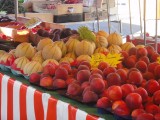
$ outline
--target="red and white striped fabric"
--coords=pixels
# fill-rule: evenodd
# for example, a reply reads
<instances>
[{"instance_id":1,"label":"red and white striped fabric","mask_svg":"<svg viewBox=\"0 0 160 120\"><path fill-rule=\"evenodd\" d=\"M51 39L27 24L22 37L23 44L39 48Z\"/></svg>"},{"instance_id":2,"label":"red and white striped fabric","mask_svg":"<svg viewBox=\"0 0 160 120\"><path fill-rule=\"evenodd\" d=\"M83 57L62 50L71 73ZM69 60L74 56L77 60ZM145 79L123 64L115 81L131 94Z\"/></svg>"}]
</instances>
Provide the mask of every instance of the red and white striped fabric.
<instances>
[{"instance_id":1,"label":"red and white striped fabric","mask_svg":"<svg viewBox=\"0 0 160 120\"><path fill-rule=\"evenodd\" d=\"M16 80L11 79L8 75L4 75L0 73L0 120L104 120L104 119L93 116L90 115L85 112L74 107L69 104L56 99L52 97L48 94L46 93L42 93L33 88L29 86L27 86Z\"/></svg>"}]
</instances>

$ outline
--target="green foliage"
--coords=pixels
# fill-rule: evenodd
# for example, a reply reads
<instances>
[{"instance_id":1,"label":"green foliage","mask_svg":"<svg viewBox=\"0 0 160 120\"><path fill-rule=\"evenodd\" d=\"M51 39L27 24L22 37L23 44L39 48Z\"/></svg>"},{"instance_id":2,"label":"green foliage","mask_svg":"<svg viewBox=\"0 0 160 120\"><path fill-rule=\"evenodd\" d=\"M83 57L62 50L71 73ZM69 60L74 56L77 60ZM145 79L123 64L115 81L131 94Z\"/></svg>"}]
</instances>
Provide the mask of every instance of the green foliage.
<instances>
[{"instance_id":1,"label":"green foliage","mask_svg":"<svg viewBox=\"0 0 160 120\"><path fill-rule=\"evenodd\" d=\"M85 26L82 26L78 28L78 32L80 35L80 36L81 39L85 39L89 41L95 41L96 37L92 31L90 30L89 29L89 28Z\"/></svg>"}]
</instances>

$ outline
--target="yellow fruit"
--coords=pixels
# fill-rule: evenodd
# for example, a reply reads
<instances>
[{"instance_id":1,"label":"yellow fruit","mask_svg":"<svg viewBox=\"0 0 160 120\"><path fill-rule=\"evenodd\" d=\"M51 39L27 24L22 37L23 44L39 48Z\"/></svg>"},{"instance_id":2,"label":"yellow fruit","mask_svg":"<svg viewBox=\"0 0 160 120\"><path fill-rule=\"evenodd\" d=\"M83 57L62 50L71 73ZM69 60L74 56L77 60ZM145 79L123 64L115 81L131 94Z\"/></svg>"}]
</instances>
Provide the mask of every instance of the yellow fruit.
<instances>
[{"instance_id":1,"label":"yellow fruit","mask_svg":"<svg viewBox=\"0 0 160 120\"><path fill-rule=\"evenodd\" d=\"M130 42L125 42L127 43L122 44L121 48L123 51L127 51L128 52L130 48L135 47L135 45L134 44Z\"/></svg>"},{"instance_id":2,"label":"yellow fruit","mask_svg":"<svg viewBox=\"0 0 160 120\"><path fill-rule=\"evenodd\" d=\"M15 52L15 56L18 57L23 57L24 56L28 58L29 59L31 59L34 55L36 51L34 47L29 43L24 42L24 43L19 44L16 48Z\"/></svg>"},{"instance_id":3,"label":"yellow fruit","mask_svg":"<svg viewBox=\"0 0 160 120\"><path fill-rule=\"evenodd\" d=\"M74 52L71 52L67 54L66 53L65 57L69 57L73 59L73 60L76 59L76 56Z\"/></svg>"},{"instance_id":4,"label":"yellow fruit","mask_svg":"<svg viewBox=\"0 0 160 120\"><path fill-rule=\"evenodd\" d=\"M59 63L54 59L49 59L45 60L42 64L42 67L46 66L47 64L51 62L52 63L53 63L57 65L59 65Z\"/></svg>"},{"instance_id":5,"label":"yellow fruit","mask_svg":"<svg viewBox=\"0 0 160 120\"><path fill-rule=\"evenodd\" d=\"M81 61L86 61L90 62L91 58L89 55L80 55L79 58L78 56L76 60L80 62Z\"/></svg>"},{"instance_id":6,"label":"yellow fruit","mask_svg":"<svg viewBox=\"0 0 160 120\"><path fill-rule=\"evenodd\" d=\"M36 61L40 63L41 64L42 64L44 60L42 56L40 55L36 55L38 56L34 56L32 59L32 61Z\"/></svg>"},{"instance_id":7,"label":"yellow fruit","mask_svg":"<svg viewBox=\"0 0 160 120\"><path fill-rule=\"evenodd\" d=\"M113 33L111 33L107 39L108 40L108 44L110 45L114 44L112 45L120 45L118 46L122 45L122 36L119 34L115 32Z\"/></svg>"},{"instance_id":8,"label":"yellow fruit","mask_svg":"<svg viewBox=\"0 0 160 120\"><path fill-rule=\"evenodd\" d=\"M96 45L97 49L99 47L107 47L108 46L108 42L106 38L102 36L98 35L96 37Z\"/></svg>"},{"instance_id":9,"label":"yellow fruit","mask_svg":"<svg viewBox=\"0 0 160 120\"><path fill-rule=\"evenodd\" d=\"M15 53L16 49L12 49L10 52L9 50L9 54L13 54L11 55L15 56Z\"/></svg>"},{"instance_id":10,"label":"yellow fruit","mask_svg":"<svg viewBox=\"0 0 160 120\"><path fill-rule=\"evenodd\" d=\"M68 57L63 57L65 58L61 58L61 61L60 59L59 63L63 62L72 63L74 60L72 58Z\"/></svg>"},{"instance_id":11,"label":"yellow fruit","mask_svg":"<svg viewBox=\"0 0 160 120\"><path fill-rule=\"evenodd\" d=\"M101 30L97 32L97 35L105 37L107 39L109 35L110 34L102 30Z\"/></svg>"},{"instance_id":12,"label":"yellow fruit","mask_svg":"<svg viewBox=\"0 0 160 120\"><path fill-rule=\"evenodd\" d=\"M48 59L54 59L58 61L60 60L62 56L62 52L60 48L56 45L52 44L49 44L45 46L42 51L42 55L43 59L47 60Z\"/></svg>"},{"instance_id":13,"label":"yellow fruit","mask_svg":"<svg viewBox=\"0 0 160 120\"><path fill-rule=\"evenodd\" d=\"M7 53L3 50L0 50L0 58L3 54Z\"/></svg>"},{"instance_id":14,"label":"yellow fruit","mask_svg":"<svg viewBox=\"0 0 160 120\"><path fill-rule=\"evenodd\" d=\"M54 45L56 45L60 48L62 52L62 56L66 56L65 55L67 51L66 46L63 41L58 41L54 42Z\"/></svg>"},{"instance_id":15,"label":"yellow fruit","mask_svg":"<svg viewBox=\"0 0 160 120\"><path fill-rule=\"evenodd\" d=\"M120 53L122 51L121 47L120 47L117 45L111 45L108 49L110 53Z\"/></svg>"},{"instance_id":16,"label":"yellow fruit","mask_svg":"<svg viewBox=\"0 0 160 120\"><path fill-rule=\"evenodd\" d=\"M18 69L23 70L24 66L29 62L29 59L24 56L22 57L20 57L15 60L13 64L16 65L16 68L20 68Z\"/></svg>"},{"instance_id":17,"label":"yellow fruit","mask_svg":"<svg viewBox=\"0 0 160 120\"><path fill-rule=\"evenodd\" d=\"M77 39L69 38L69 39L66 43L67 53L71 52L75 52L75 50L77 43L81 42Z\"/></svg>"},{"instance_id":18,"label":"yellow fruit","mask_svg":"<svg viewBox=\"0 0 160 120\"><path fill-rule=\"evenodd\" d=\"M4 53L0 58L0 63L8 66L11 65L14 59L14 56L13 55L8 53Z\"/></svg>"},{"instance_id":19,"label":"yellow fruit","mask_svg":"<svg viewBox=\"0 0 160 120\"><path fill-rule=\"evenodd\" d=\"M106 48L104 47L100 47L98 48L93 52L96 53L108 53L110 51Z\"/></svg>"},{"instance_id":20,"label":"yellow fruit","mask_svg":"<svg viewBox=\"0 0 160 120\"><path fill-rule=\"evenodd\" d=\"M28 62L24 67L23 70L24 74L28 75L32 75L30 74L34 73L42 72L42 66L39 62L33 61Z\"/></svg>"},{"instance_id":21,"label":"yellow fruit","mask_svg":"<svg viewBox=\"0 0 160 120\"><path fill-rule=\"evenodd\" d=\"M45 39L41 39L38 44L37 47L37 49L38 51L43 49L46 45L51 44L54 42L49 38L43 38Z\"/></svg>"},{"instance_id":22,"label":"yellow fruit","mask_svg":"<svg viewBox=\"0 0 160 120\"><path fill-rule=\"evenodd\" d=\"M90 42L83 40L81 42L76 45L75 52L77 56L84 55L90 55L91 56L92 55L94 51L93 47Z\"/></svg>"},{"instance_id":23,"label":"yellow fruit","mask_svg":"<svg viewBox=\"0 0 160 120\"><path fill-rule=\"evenodd\" d=\"M138 48L144 48L146 46L142 45L137 45L135 46L138 50Z\"/></svg>"}]
</instances>

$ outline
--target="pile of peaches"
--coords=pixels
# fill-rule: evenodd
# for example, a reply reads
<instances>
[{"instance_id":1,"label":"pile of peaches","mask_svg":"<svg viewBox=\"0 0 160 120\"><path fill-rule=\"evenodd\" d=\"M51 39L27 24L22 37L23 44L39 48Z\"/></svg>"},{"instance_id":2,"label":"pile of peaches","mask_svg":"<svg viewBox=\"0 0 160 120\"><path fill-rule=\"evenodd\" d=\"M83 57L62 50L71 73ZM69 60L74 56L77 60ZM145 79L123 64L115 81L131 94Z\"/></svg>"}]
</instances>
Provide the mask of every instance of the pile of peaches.
<instances>
[{"instance_id":1,"label":"pile of peaches","mask_svg":"<svg viewBox=\"0 0 160 120\"><path fill-rule=\"evenodd\" d=\"M78 62L74 61L74 63L68 64L70 63L63 62L58 66L53 63L50 63L45 66L41 74L35 73L31 74L29 81L33 84L37 84L43 87L51 90L62 89L66 90L66 95L71 96L81 96L81 102L86 103L96 103L97 107L102 109L109 110L114 114L124 117L129 116L136 120L160 120L160 106L159 108L160 100L160 64L157 60L159 59L160 55L156 52L155 52L154 48L150 46L145 47L137 48L136 47L132 48L128 51L122 51L121 54L123 58L122 62L115 67L111 67L108 63L101 61L97 67L98 68L92 68L91 64L87 61L82 61Z\"/></svg>"}]
</instances>

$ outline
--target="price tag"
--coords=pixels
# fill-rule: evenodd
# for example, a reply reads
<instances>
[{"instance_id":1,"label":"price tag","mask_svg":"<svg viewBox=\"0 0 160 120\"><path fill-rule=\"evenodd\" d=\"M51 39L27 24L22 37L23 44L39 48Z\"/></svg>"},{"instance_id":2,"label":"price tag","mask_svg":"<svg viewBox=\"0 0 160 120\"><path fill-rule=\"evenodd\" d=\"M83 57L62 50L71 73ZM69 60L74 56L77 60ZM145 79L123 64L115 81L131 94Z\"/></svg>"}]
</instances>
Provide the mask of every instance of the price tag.
<instances>
[{"instance_id":1,"label":"price tag","mask_svg":"<svg viewBox=\"0 0 160 120\"><path fill-rule=\"evenodd\" d=\"M95 53L97 54L93 54L91 57L91 59L90 63L92 67L93 68L97 68L100 62L105 61L106 60L106 56L104 54L100 53Z\"/></svg>"},{"instance_id":2,"label":"price tag","mask_svg":"<svg viewBox=\"0 0 160 120\"><path fill-rule=\"evenodd\" d=\"M158 56L157 61L160 65L160 57L159 58Z\"/></svg>"},{"instance_id":3,"label":"price tag","mask_svg":"<svg viewBox=\"0 0 160 120\"><path fill-rule=\"evenodd\" d=\"M115 53L113 54L109 53L106 57L105 62L106 62L112 67L117 67L117 63L118 65L120 63L122 58L124 58L120 55L122 54Z\"/></svg>"},{"instance_id":4,"label":"price tag","mask_svg":"<svg viewBox=\"0 0 160 120\"><path fill-rule=\"evenodd\" d=\"M30 29L35 27L41 23L42 22L39 18L33 17L35 18L31 18L29 21L25 23L25 27Z\"/></svg>"}]
</instances>

